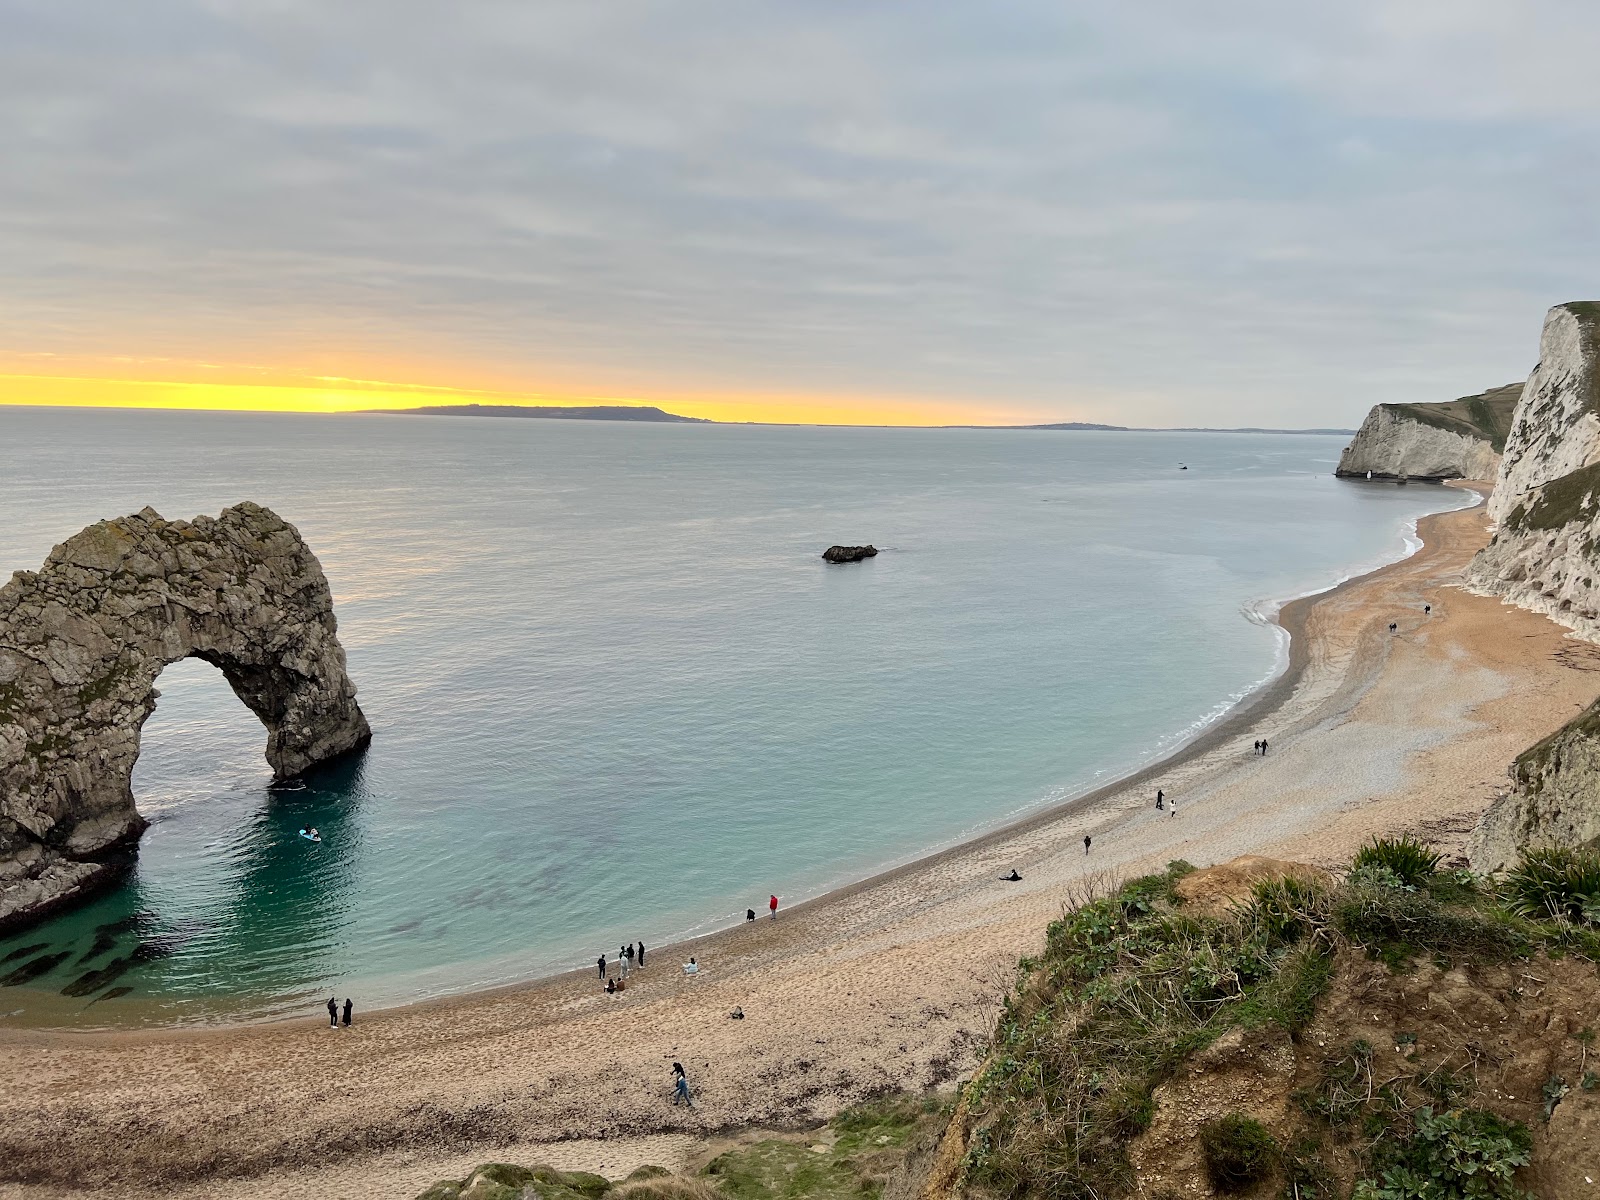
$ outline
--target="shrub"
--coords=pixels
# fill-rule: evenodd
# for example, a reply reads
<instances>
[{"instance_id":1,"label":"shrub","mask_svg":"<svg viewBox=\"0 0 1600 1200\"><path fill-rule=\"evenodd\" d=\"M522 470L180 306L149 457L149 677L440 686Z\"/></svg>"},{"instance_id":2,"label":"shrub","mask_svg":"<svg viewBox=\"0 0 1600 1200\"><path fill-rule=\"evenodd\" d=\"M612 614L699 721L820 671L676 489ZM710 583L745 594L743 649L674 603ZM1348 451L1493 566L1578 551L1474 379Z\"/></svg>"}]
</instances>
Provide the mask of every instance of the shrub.
<instances>
[{"instance_id":1,"label":"shrub","mask_svg":"<svg viewBox=\"0 0 1600 1200\"><path fill-rule=\"evenodd\" d=\"M1559 847L1550 847L1525 852L1517 867L1506 878L1509 906L1519 914L1532 917L1560 917L1578 922L1600 924L1600 853Z\"/></svg>"},{"instance_id":2,"label":"shrub","mask_svg":"<svg viewBox=\"0 0 1600 1200\"><path fill-rule=\"evenodd\" d=\"M1425 892L1411 892L1372 886L1352 886L1342 890L1333 907L1333 920L1340 933L1397 969L1417 954L1477 955L1493 959L1509 958L1528 949L1524 931L1514 927L1514 922L1490 912L1459 912L1445 908Z\"/></svg>"},{"instance_id":3,"label":"shrub","mask_svg":"<svg viewBox=\"0 0 1600 1200\"><path fill-rule=\"evenodd\" d=\"M1442 856L1427 843L1408 834L1397 837L1374 837L1358 850L1351 863L1352 871L1358 873L1366 869L1385 869L1397 877L1402 885L1412 887L1421 885L1436 872Z\"/></svg>"},{"instance_id":4,"label":"shrub","mask_svg":"<svg viewBox=\"0 0 1600 1200\"><path fill-rule=\"evenodd\" d=\"M1242 1114L1234 1113L1201 1126L1199 1139L1208 1177L1214 1190L1226 1196L1247 1191L1267 1178L1273 1170L1278 1156L1277 1143L1259 1121Z\"/></svg>"},{"instance_id":5,"label":"shrub","mask_svg":"<svg viewBox=\"0 0 1600 1200\"><path fill-rule=\"evenodd\" d=\"M1356 1184L1351 1200L1526 1200L1528 1194L1514 1184L1515 1171L1530 1160L1531 1138L1525 1126L1482 1110L1470 1109L1438 1113L1426 1106L1415 1113L1415 1126L1409 1137L1382 1143L1373 1160L1374 1174Z\"/></svg>"}]
</instances>

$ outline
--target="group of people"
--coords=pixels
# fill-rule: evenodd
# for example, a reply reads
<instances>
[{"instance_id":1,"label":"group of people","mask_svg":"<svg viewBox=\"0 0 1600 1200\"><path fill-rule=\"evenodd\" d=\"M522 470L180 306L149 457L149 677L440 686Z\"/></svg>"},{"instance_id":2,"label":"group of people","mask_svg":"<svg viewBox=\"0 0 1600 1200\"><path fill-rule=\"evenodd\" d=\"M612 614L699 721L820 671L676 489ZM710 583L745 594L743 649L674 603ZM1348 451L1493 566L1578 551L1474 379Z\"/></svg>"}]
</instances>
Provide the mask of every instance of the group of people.
<instances>
[{"instance_id":1,"label":"group of people","mask_svg":"<svg viewBox=\"0 0 1600 1200\"><path fill-rule=\"evenodd\" d=\"M778 898L774 895L770 895L768 904L769 912L769 918L775 920L779 902ZM752 922L756 920L756 911L752 908L747 908L746 917L747 923Z\"/></svg>"},{"instance_id":2,"label":"group of people","mask_svg":"<svg viewBox=\"0 0 1600 1200\"><path fill-rule=\"evenodd\" d=\"M337 1028L340 1024L340 1008L335 997L330 996L326 1006L328 1011L330 1028ZM351 998L346 998L342 1008L342 1020L343 1026L348 1027L352 1025L353 1005Z\"/></svg>"},{"instance_id":3,"label":"group of people","mask_svg":"<svg viewBox=\"0 0 1600 1200\"><path fill-rule=\"evenodd\" d=\"M627 979L627 974L635 966L645 966L645 942L630 942L625 946L619 947L614 965L607 965L605 955L595 958L595 969L605 981L605 992L616 992L620 980Z\"/></svg>"},{"instance_id":4,"label":"group of people","mask_svg":"<svg viewBox=\"0 0 1600 1200\"><path fill-rule=\"evenodd\" d=\"M1268 748L1268 742L1266 738L1256 739L1254 744L1255 754L1262 756L1266 756Z\"/></svg>"}]
</instances>

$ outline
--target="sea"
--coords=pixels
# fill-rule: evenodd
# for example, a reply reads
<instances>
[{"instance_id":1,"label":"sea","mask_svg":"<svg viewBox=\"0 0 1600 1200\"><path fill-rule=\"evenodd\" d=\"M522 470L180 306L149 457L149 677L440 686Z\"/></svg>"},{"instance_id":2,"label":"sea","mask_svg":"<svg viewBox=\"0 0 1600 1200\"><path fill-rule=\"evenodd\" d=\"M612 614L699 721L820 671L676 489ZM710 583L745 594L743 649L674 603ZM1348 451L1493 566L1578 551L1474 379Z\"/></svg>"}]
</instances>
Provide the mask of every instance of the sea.
<instances>
[{"instance_id":1,"label":"sea","mask_svg":"<svg viewBox=\"0 0 1600 1200\"><path fill-rule=\"evenodd\" d=\"M212 666L191 658L164 670L133 780L138 808L151 822L126 883L83 906L0 941L0 1019L77 1026L212 1022L314 1013L331 992L365 1010L561 972L641 939L654 948L735 923L774 893L788 906L1059 803L1174 751L1286 666L1285 633L1270 620L1279 605L1410 553L1418 517L1468 502L1456 489L1335 480L1340 435L781 427L488 418L0 408L0 572L37 568L53 546L89 523L150 507L182 519L252 499L294 523L324 565L358 697L375 732L368 752L286 788L272 786L261 727ZM874 543L877 557L829 566L819 556L832 543Z\"/></svg>"}]
</instances>

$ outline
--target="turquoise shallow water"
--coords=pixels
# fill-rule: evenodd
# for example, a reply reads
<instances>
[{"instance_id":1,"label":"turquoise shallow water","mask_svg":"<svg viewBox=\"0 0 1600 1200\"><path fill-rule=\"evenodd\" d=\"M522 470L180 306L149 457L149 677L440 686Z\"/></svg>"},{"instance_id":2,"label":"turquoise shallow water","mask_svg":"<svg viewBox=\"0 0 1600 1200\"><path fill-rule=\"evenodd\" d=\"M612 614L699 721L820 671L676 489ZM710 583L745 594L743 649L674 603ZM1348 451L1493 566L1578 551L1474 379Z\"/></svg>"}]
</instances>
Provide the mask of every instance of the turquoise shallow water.
<instances>
[{"instance_id":1,"label":"turquoise shallow water","mask_svg":"<svg viewBox=\"0 0 1600 1200\"><path fill-rule=\"evenodd\" d=\"M0 570L30 568L84 523L149 505L180 518L253 498L296 523L324 564L374 742L367 756L292 791L271 791L262 731L212 667L191 659L164 672L134 783L150 825L129 883L90 905L0 943L0 975L48 954L68 956L26 988L0 994L0 1013L28 1004L123 956L135 961L91 995L52 1007L61 1020L105 1024L125 1013L179 1020L291 1012L333 988L367 1008L579 966L629 940L658 944L731 922L774 891L791 903L1098 784L1170 749L1278 669L1282 634L1260 620L1271 601L1309 592L1400 555L1417 516L1461 503L1458 492L1345 483L1330 477L1341 437L827 429L385 417L318 417L0 409ZM835 541L873 541L885 552L861 565L826 567L817 555ZM295 836L308 823L324 831L320 846ZM114 983L130 995L91 1003Z\"/></svg>"}]
</instances>

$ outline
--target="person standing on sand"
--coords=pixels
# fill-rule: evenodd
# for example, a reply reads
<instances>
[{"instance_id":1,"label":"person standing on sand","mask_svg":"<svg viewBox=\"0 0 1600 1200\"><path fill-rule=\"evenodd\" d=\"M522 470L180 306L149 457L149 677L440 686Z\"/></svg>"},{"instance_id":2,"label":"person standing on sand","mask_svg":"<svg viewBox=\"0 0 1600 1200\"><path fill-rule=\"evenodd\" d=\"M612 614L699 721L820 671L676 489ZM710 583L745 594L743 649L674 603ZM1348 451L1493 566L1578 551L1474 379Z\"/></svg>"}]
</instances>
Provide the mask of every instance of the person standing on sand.
<instances>
[{"instance_id":1,"label":"person standing on sand","mask_svg":"<svg viewBox=\"0 0 1600 1200\"><path fill-rule=\"evenodd\" d=\"M686 1076L680 1063L674 1063L675 1091L673 1105L677 1106L680 1102L692 1108L693 1103Z\"/></svg>"},{"instance_id":2,"label":"person standing on sand","mask_svg":"<svg viewBox=\"0 0 1600 1200\"><path fill-rule=\"evenodd\" d=\"M1431 604L1425 604L1424 609L1425 616L1431 615Z\"/></svg>"},{"instance_id":3,"label":"person standing on sand","mask_svg":"<svg viewBox=\"0 0 1600 1200\"><path fill-rule=\"evenodd\" d=\"M1162 811L1164 807L1164 791L1158 788L1155 805L1157 811Z\"/></svg>"},{"instance_id":4,"label":"person standing on sand","mask_svg":"<svg viewBox=\"0 0 1600 1200\"><path fill-rule=\"evenodd\" d=\"M1268 741L1264 737L1261 741L1261 755L1266 756L1268 749Z\"/></svg>"},{"instance_id":5,"label":"person standing on sand","mask_svg":"<svg viewBox=\"0 0 1600 1200\"><path fill-rule=\"evenodd\" d=\"M645 944L642 940L637 943L637 964L641 969L645 964Z\"/></svg>"},{"instance_id":6,"label":"person standing on sand","mask_svg":"<svg viewBox=\"0 0 1600 1200\"><path fill-rule=\"evenodd\" d=\"M347 997L343 1005L342 1020L343 1026L347 1028L352 1025L353 1004L351 999Z\"/></svg>"},{"instance_id":7,"label":"person standing on sand","mask_svg":"<svg viewBox=\"0 0 1600 1200\"><path fill-rule=\"evenodd\" d=\"M1092 840L1090 835L1086 834L1083 839L1084 847L1086 856L1090 854L1091 840Z\"/></svg>"},{"instance_id":8,"label":"person standing on sand","mask_svg":"<svg viewBox=\"0 0 1600 1200\"><path fill-rule=\"evenodd\" d=\"M607 977L606 962L604 955L597 957L597 969L599 978L604 979Z\"/></svg>"},{"instance_id":9,"label":"person standing on sand","mask_svg":"<svg viewBox=\"0 0 1600 1200\"><path fill-rule=\"evenodd\" d=\"M771 895L769 901L769 911L770 919L775 920L779 902L775 895Z\"/></svg>"},{"instance_id":10,"label":"person standing on sand","mask_svg":"<svg viewBox=\"0 0 1600 1200\"><path fill-rule=\"evenodd\" d=\"M338 1007L335 997L330 997L327 1006L331 1028L337 1028L338 1024Z\"/></svg>"}]
</instances>

